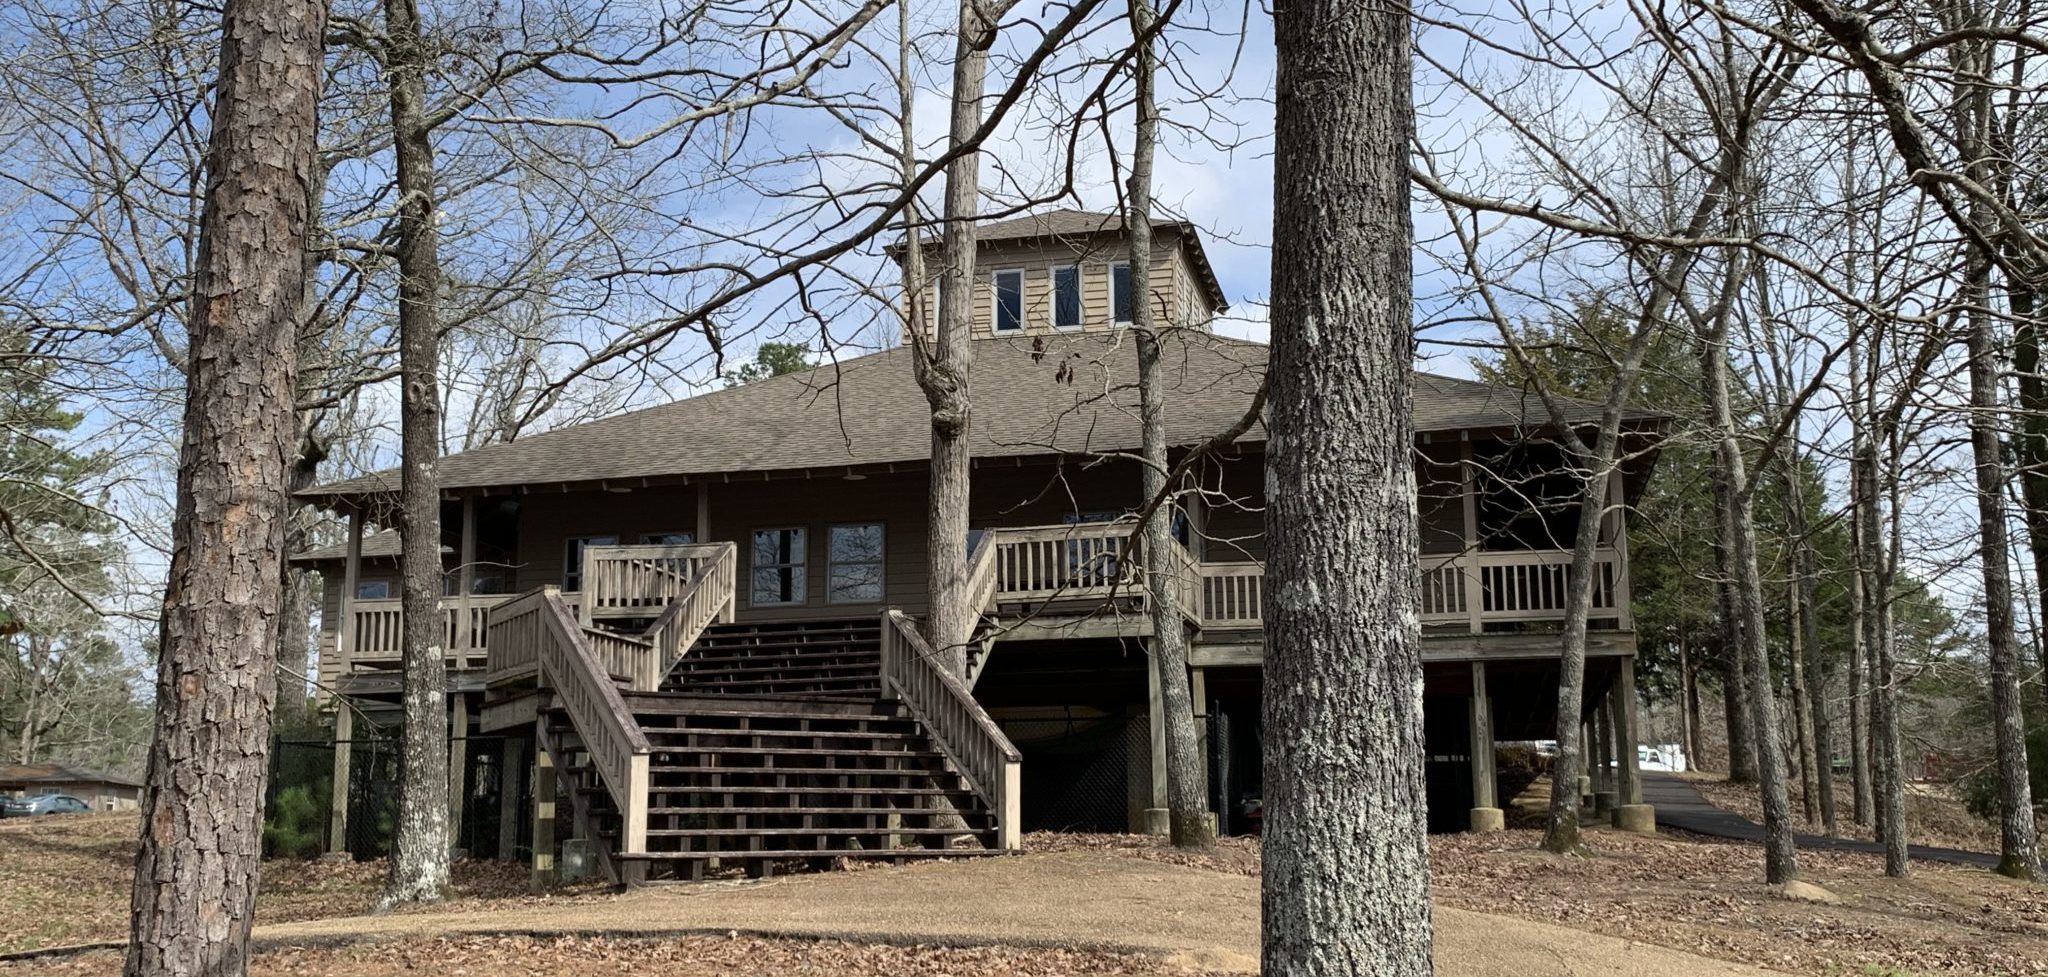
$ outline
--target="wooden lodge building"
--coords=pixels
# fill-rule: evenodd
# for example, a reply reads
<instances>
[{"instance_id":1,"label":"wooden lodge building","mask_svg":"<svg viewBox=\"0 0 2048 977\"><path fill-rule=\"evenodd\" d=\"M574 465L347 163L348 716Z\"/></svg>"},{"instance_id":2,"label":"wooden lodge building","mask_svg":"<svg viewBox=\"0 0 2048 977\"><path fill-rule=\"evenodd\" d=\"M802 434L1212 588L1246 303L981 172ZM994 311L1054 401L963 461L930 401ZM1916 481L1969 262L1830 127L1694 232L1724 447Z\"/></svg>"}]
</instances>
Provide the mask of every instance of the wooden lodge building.
<instances>
[{"instance_id":1,"label":"wooden lodge building","mask_svg":"<svg viewBox=\"0 0 2048 977\"><path fill-rule=\"evenodd\" d=\"M613 878L697 877L708 864L766 871L787 863L1009 849L1029 829L1140 830L1164 820L1164 749L1143 593L1129 515L1141 502L1134 343L1117 325L1130 317L1129 249L1115 217L1062 210L983 226L975 351L970 586L984 617L965 680L940 667L915 626L925 609L929 414L906 346L443 458L447 638L457 803L469 854L553 863L559 836L573 836ZM1557 643L1578 494L1533 395L1421 372L1413 380L1421 528L1420 577L1431 829L1458 830L1497 819L1491 742L1549 738L1554 727ZM1199 461L1173 512L1176 573L1214 808L1225 832L1255 830L1260 789L1264 429L1256 425L1229 450ZM314 487L303 498L349 518L349 542L294 558L326 576L318 678L352 705L335 711L338 783L345 784L363 722L396 722L400 652L396 533L367 531L396 508L396 478L388 473ZM1168 438L1189 447L1229 427L1248 410L1268 360L1264 345L1215 336L1207 326L1226 301L1191 227L1161 224L1152 257L1155 300L1178 328L1166 336ZM1634 697L1625 504L1603 519L1587 682L1588 718ZM1660 420L1643 414L1629 420L1633 465L1615 477L1611 499L1633 500L1647 475ZM1615 763L1631 772L1636 754L1628 708L1611 714ZM342 845L352 792L338 788L331 836Z\"/></svg>"}]
</instances>

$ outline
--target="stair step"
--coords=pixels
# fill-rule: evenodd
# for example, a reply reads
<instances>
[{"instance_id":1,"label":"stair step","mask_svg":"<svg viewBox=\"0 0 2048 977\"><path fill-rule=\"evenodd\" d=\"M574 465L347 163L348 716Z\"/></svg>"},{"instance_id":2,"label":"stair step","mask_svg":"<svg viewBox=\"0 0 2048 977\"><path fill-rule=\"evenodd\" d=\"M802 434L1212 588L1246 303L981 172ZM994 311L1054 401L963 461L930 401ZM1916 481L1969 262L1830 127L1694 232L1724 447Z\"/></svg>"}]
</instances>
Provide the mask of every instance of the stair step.
<instances>
[{"instance_id":1,"label":"stair step","mask_svg":"<svg viewBox=\"0 0 2048 977\"><path fill-rule=\"evenodd\" d=\"M650 765L650 773L680 775L736 775L835 776L928 777L946 775L929 769L877 768L797 767L764 766L756 767L682 765ZM660 784L652 789L663 789Z\"/></svg>"},{"instance_id":2,"label":"stair step","mask_svg":"<svg viewBox=\"0 0 2048 977\"><path fill-rule=\"evenodd\" d=\"M766 694L739 696L708 695L688 690L666 690L658 692L636 692L625 697L628 709L635 714L774 719L804 718L809 719L905 721L892 710L885 710L872 699L862 703L822 702L801 696Z\"/></svg>"},{"instance_id":3,"label":"stair step","mask_svg":"<svg viewBox=\"0 0 2048 977\"><path fill-rule=\"evenodd\" d=\"M757 678L710 680L701 682L685 682L679 687L686 690L719 688L788 686L793 685L818 685L845 688L860 686L868 687L879 691L880 681L877 675L870 673L838 676L827 675L780 678Z\"/></svg>"},{"instance_id":4,"label":"stair step","mask_svg":"<svg viewBox=\"0 0 2048 977\"><path fill-rule=\"evenodd\" d=\"M672 861L693 861L715 858L724 863L763 860L792 860L825 857L859 860L875 860L917 858L988 857L1009 854L1003 850L984 848L940 849L908 848L903 849L793 850L758 850L699 852L653 852L613 855L616 860L657 862Z\"/></svg>"},{"instance_id":5,"label":"stair step","mask_svg":"<svg viewBox=\"0 0 2048 977\"><path fill-rule=\"evenodd\" d=\"M733 807L701 806L671 806L649 807L649 816L708 816L713 815L754 816L777 815L824 816L894 815L906 817L943 816L949 815L971 820L977 818L992 819L993 813L979 809L861 807L857 806Z\"/></svg>"},{"instance_id":6,"label":"stair step","mask_svg":"<svg viewBox=\"0 0 2048 977\"><path fill-rule=\"evenodd\" d=\"M716 737L758 737L778 739L856 739L882 741L922 742L926 737L914 732L902 732L847 730L755 729L647 726L643 724L643 733L658 746L673 738Z\"/></svg>"},{"instance_id":7,"label":"stair step","mask_svg":"<svg viewBox=\"0 0 2048 977\"><path fill-rule=\"evenodd\" d=\"M705 646L733 646L749 644L813 644L825 642L880 643L880 629L877 624L860 626L770 627L752 629L744 625L712 626L700 634L697 642Z\"/></svg>"},{"instance_id":8,"label":"stair step","mask_svg":"<svg viewBox=\"0 0 2048 977\"><path fill-rule=\"evenodd\" d=\"M816 786L796 785L790 786L722 785L714 787L672 787L656 786L651 789L653 793L755 794L809 795L816 794L840 794L873 797L885 796L894 797L926 796L971 797L974 793L968 788L920 787L840 786ZM603 786L590 785L576 788L584 793L609 794Z\"/></svg>"},{"instance_id":9,"label":"stair step","mask_svg":"<svg viewBox=\"0 0 2048 977\"><path fill-rule=\"evenodd\" d=\"M773 637L738 637L702 636L692 645L688 658L700 655L735 656L767 652L782 654L826 654L840 652L863 654L879 654L880 640L878 631L858 634L844 633Z\"/></svg>"},{"instance_id":10,"label":"stair step","mask_svg":"<svg viewBox=\"0 0 2048 977\"><path fill-rule=\"evenodd\" d=\"M787 662L799 664L810 662L855 659L874 662L879 660L879 648L832 647L827 649L817 645L803 645L801 651L785 651L754 646L705 647L696 645L677 663L678 667L686 668L699 664L715 664L767 662Z\"/></svg>"},{"instance_id":11,"label":"stair step","mask_svg":"<svg viewBox=\"0 0 2048 977\"><path fill-rule=\"evenodd\" d=\"M879 676L881 669L880 657L866 657L862 660L846 660L846 655L831 655L835 662L792 662L784 657L745 657L741 660L720 660L716 662L699 662L678 665L669 678L706 678L710 676L757 676L766 672L777 674L826 674L830 672L859 672L868 676Z\"/></svg>"},{"instance_id":12,"label":"stair step","mask_svg":"<svg viewBox=\"0 0 2048 977\"><path fill-rule=\"evenodd\" d=\"M724 756L799 757L900 758L935 760L944 759L944 754L936 750L866 750L790 747L757 747L738 745L734 746L692 747L659 747L653 751L658 755L703 753ZM743 767L736 769L754 769Z\"/></svg>"},{"instance_id":13,"label":"stair step","mask_svg":"<svg viewBox=\"0 0 2048 977\"><path fill-rule=\"evenodd\" d=\"M830 836L836 838L855 836L911 835L926 836L963 836L989 833L994 829L946 828L829 827L825 828L727 828L705 829L648 829L649 838L746 837L777 837Z\"/></svg>"}]
</instances>

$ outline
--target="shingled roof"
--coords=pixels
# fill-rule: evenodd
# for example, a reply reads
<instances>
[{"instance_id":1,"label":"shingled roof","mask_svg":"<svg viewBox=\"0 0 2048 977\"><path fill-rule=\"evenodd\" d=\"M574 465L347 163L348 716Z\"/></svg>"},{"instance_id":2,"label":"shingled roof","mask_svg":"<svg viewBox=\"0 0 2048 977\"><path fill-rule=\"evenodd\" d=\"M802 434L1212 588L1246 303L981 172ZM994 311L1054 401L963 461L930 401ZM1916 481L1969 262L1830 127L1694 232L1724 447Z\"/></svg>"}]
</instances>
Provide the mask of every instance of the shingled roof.
<instances>
[{"instance_id":1,"label":"shingled roof","mask_svg":"<svg viewBox=\"0 0 2048 977\"><path fill-rule=\"evenodd\" d=\"M794 471L927 462L930 449L929 407L912 374L912 348L898 348L445 457L438 466L442 487L455 490ZM974 343L972 447L977 458L1135 450L1140 445L1134 344L1129 333L983 339ZM1190 331L1175 331L1163 340L1169 441L1184 445L1197 443L1234 424L1248 410L1266 368L1265 345ZM1416 429L1426 431L1547 426L1547 414L1533 394L1419 372L1414 387ZM337 501L396 492L395 471L312 487L300 494L312 501ZM1573 420L1597 419L1597 404L1574 404ZM1255 424L1242 440L1263 443L1264 427Z\"/></svg>"},{"instance_id":2,"label":"shingled roof","mask_svg":"<svg viewBox=\"0 0 2048 977\"><path fill-rule=\"evenodd\" d=\"M41 784L93 783L129 787L141 787L141 782L129 777L55 764L0 764L0 788L14 789Z\"/></svg>"}]
</instances>

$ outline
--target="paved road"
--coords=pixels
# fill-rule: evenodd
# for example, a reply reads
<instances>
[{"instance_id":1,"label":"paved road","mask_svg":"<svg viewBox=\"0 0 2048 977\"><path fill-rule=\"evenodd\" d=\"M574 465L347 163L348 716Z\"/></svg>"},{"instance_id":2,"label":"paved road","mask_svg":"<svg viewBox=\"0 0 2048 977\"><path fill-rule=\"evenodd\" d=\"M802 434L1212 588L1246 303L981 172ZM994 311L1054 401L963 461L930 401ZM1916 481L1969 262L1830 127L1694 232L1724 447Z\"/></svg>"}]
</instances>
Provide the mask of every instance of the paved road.
<instances>
[{"instance_id":1,"label":"paved road","mask_svg":"<svg viewBox=\"0 0 2048 977\"><path fill-rule=\"evenodd\" d=\"M1643 801L1655 807L1657 820L1660 825L1709 836L1761 844L1764 837L1762 827L1740 815L1711 805L1690 783L1675 775L1644 771L1642 785ZM1995 869L2000 861L1997 855L1954 849L1914 845L1909 847L1909 858L1917 860ZM1797 834L1796 841L1801 849L1856 852L1883 855L1884 847L1875 841Z\"/></svg>"}]
</instances>

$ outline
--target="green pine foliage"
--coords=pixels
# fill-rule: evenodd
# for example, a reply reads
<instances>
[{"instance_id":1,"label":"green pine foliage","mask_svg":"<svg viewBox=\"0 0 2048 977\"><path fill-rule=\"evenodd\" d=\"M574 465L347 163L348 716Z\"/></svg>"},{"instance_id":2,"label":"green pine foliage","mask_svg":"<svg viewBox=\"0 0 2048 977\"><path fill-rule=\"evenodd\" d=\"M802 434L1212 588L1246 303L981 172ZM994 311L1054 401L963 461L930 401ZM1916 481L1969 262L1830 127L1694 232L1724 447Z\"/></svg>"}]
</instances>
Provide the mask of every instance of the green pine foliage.
<instances>
[{"instance_id":1,"label":"green pine foliage","mask_svg":"<svg viewBox=\"0 0 2048 977\"><path fill-rule=\"evenodd\" d=\"M82 415L67 408L59 388L51 382L56 366L30 348L21 335L0 332L0 759L27 762L57 762L133 773L148 733L148 714L137 693L142 676L109 634L103 612L116 596L115 571L126 556L113 536L117 526L102 507L101 489L114 459L88 447L91 433L81 429Z\"/></svg>"}]
</instances>

